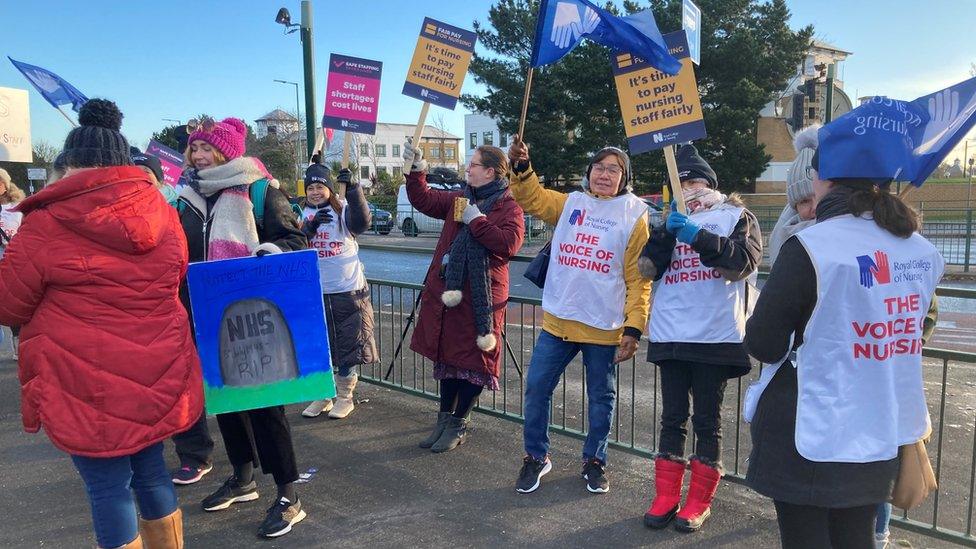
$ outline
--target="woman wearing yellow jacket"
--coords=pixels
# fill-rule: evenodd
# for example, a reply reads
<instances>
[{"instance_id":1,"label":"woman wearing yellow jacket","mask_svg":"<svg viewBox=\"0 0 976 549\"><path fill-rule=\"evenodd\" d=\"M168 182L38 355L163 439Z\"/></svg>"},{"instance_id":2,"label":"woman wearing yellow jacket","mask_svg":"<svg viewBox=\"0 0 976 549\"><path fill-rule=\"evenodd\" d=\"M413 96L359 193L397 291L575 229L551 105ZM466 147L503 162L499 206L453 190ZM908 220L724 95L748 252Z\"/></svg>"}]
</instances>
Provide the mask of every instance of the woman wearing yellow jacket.
<instances>
[{"instance_id":1,"label":"woman wearing yellow jacket","mask_svg":"<svg viewBox=\"0 0 976 549\"><path fill-rule=\"evenodd\" d=\"M510 191L524 211L555 226L550 259L543 293L544 327L535 347L526 380L524 442L526 455L515 489L526 494L538 488L541 477L551 470L548 429L552 394L568 363L580 352L585 366L589 431L582 451L583 464L582 475L591 493L606 493L610 488L605 474L607 443L615 405L616 364L634 356L648 316L650 280L643 278L636 264L649 235L646 204L630 192L627 184L630 176L629 156L615 147L605 147L592 157L583 182L584 190L565 194L543 188L529 161L527 146L515 136L509 152L513 173L510 178Z\"/></svg>"}]
</instances>

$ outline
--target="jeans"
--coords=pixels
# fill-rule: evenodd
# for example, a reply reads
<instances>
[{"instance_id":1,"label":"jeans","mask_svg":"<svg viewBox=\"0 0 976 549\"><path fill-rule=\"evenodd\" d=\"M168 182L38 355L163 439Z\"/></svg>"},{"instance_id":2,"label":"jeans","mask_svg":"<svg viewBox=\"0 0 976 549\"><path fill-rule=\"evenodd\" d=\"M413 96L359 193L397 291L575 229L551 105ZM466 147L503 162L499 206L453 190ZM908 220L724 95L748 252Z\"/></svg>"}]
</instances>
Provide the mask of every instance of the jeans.
<instances>
[{"instance_id":1,"label":"jeans","mask_svg":"<svg viewBox=\"0 0 976 549\"><path fill-rule=\"evenodd\" d=\"M875 530L876 535L884 536L888 534L889 530L889 524L892 512L892 505L889 503L883 503L878 506Z\"/></svg>"},{"instance_id":2,"label":"jeans","mask_svg":"<svg viewBox=\"0 0 976 549\"><path fill-rule=\"evenodd\" d=\"M828 508L791 504L774 500L783 549L875 549L874 525L878 504L848 508Z\"/></svg>"},{"instance_id":3,"label":"jeans","mask_svg":"<svg viewBox=\"0 0 976 549\"><path fill-rule=\"evenodd\" d=\"M358 373L359 365L350 365L348 366L343 366L336 368L336 375L344 377L348 377L354 373Z\"/></svg>"},{"instance_id":4,"label":"jeans","mask_svg":"<svg viewBox=\"0 0 976 549\"><path fill-rule=\"evenodd\" d=\"M581 352L583 356L588 407L588 431L582 454L584 461L595 457L606 465L608 439L614 410L616 393L616 365L613 361L618 346L571 342L560 339L543 330L535 346L527 375L524 408L525 421L524 430L524 446L527 454L536 459L544 459L549 453L550 440L548 432L552 395L567 365Z\"/></svg>"},{"instance_id":5,"label":"jeans","mask_svg":"<svg viewBox=\"0 0 976 549\"><path fill-rule=\"evenodd\" d=\"M693 399L693 411L692 422L696 437L695 455L715 465L719 464L721 455L721 409L728 377L728 367L723 365L706 364L675 360L667 360L660 363L662 404L661 431L658 452L679 458L684 456L687 431L686 426L689 415L689 394Z\"/></svg>"},{"instance_id":6,"label":"jeans","mask_svg":"<svg viewBox=\"0 0 976 549\"><path fill-rule=\"evenodd\" d=\"M164 461L162 443L157 443L129 456L110 458L94 458L72 455L72 460L86 485L96 537L100 547L120 547L134 540L138 533L138 518L135 504L138 503L139 513L144 520L152 520L171 515L178 507L176 492ZM135 503L132 499L135 491Z\"/></svg>"}]
</instances>

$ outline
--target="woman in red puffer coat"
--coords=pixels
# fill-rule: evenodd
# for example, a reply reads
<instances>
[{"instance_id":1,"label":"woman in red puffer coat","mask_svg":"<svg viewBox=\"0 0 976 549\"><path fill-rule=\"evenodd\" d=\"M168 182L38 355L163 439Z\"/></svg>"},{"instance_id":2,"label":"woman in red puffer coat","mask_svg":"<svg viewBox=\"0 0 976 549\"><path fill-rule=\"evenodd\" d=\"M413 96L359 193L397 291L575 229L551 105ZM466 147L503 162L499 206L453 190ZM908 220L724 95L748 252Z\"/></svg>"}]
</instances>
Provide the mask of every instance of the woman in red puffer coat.
<instances>
[{"instance_id":1,"label":"woman in red puffer coat","mask_svg":"<svg viewBox=\"0 0 976 549\"><path fill-rule=\"evenodd\" d=\"M130 165L128 143L119 132L122 116L113 102L98 99L87 102L78 115L81 126L70 132L55 167L64 168L66 176L18 205L25 217L15 240L11 241L0 264L0 325L22 325L19 360L23 422L28 433L43 428L54 445L70 454L87 487L99 547L173 547L182 546L182 518L162 454L162 441L192 425L201 414L203 399L198 359L191 341L187 315L178 298L178 288L188 264L185 238L177 215L140 169ZM143 520L137 522L136 503Z\"/></svg>"}]
</instances>

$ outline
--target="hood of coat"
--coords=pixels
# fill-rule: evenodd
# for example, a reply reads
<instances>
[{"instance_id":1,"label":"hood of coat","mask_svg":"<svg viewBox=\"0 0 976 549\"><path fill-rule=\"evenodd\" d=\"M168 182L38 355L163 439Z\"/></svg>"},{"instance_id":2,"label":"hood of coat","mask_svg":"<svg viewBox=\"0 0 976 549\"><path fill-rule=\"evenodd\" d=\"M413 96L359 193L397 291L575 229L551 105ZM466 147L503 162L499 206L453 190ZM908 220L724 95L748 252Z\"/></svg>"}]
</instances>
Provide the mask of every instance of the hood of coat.
<instances>
[{"instance_id":1,"label":"hood of coat","mask_svg":"<svg viewBox=\"0 0 976 549\"><path fill-rule=\"evenodd\" d=\"M42 209L79 236L124 253L137 254L147 253L158 246L164 233L169 230L171 212L163 197L140 168L133 166L117 166L80 171L59 180L21 202L16 209L26 214ZM30 223L28 215L24 220L25 225Z\"/></svg>"}]
</instances>

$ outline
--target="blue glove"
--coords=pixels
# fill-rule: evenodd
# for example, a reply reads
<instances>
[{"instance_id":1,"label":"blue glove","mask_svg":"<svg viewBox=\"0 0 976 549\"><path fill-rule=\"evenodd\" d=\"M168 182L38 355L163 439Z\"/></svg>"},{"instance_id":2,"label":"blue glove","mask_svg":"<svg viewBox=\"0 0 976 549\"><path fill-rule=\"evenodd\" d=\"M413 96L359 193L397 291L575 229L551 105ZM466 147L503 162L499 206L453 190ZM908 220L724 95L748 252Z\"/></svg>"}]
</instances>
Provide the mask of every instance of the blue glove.
<instances>
[{"instance_id":1,"label":"blue glove","mask_svg":"<svg viewBox=\"0 0 976 549\"><path fill-rule=\"evenodd\" d=\"M687 215L681 213L676 210L674 203L672 203L672 210L668 217L666 224L666 229L676 236L677 240L683 243L690 245L693 243L701 227L689 219Z\"/></svg>"}]
</instances>

